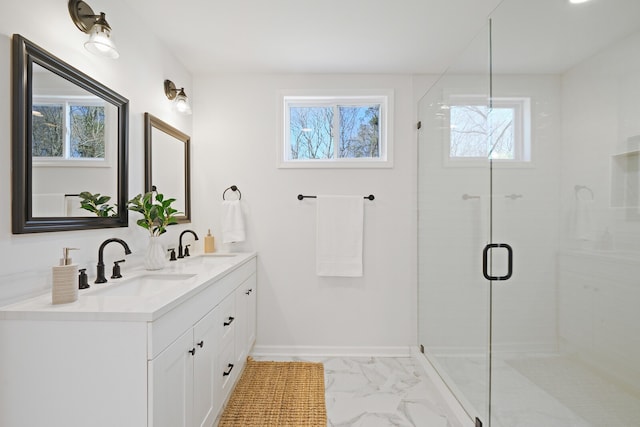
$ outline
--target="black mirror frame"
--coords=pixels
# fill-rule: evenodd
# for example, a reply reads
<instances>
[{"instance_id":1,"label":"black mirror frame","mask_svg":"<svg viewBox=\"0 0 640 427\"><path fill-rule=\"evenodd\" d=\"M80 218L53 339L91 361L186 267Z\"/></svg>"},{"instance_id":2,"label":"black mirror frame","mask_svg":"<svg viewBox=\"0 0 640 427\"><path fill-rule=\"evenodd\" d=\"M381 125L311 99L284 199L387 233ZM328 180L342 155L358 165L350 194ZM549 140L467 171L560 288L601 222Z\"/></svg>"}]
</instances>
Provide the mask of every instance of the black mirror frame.
<instances>
[{"instance_id":1,"label":"black mirror frame","mask_svg":"<svg viewBox=\"0 0 640 427\"><path fill-rule=\"evenodd\" d=\"M147 112L144 115L145 141L145 191L148 192L152 191L154 186L152 182L152 156L153 152L152 141L152 129L155 128L171 136L184 143L185 149L184 167L185 173L185 204L184 215L179 215L175 217L178 223L191 223L190 184L190 136L173 127L160 119Z\"/></svg>"},{"instance_id":2,"label":"black mirror frame","mask_svg":"<svg viewBox=\"0 0 640 427\"><path fill-rule=\"evenodd\" d=\"M12 79L13 83L12 114L12 233L17 234L122 227L128 227L128 129L129 101L117 93L61 60L18 34L14 34L12 48ZM31 121L32 101L32 82L33 62L114 105L118 110L118 172L117 193L118 217L32 217L32 125Z\"/></svg>"}]
</instances>

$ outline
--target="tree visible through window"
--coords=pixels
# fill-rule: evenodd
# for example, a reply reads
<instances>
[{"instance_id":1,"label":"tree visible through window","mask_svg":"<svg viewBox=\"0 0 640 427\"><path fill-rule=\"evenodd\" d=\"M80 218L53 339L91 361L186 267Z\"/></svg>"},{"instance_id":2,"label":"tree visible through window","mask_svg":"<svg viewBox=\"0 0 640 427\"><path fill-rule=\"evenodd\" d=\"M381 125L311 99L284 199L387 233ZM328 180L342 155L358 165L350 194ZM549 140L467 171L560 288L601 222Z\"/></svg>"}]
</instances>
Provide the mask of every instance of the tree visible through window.
<instances>
[{"instance_id":1,"label":"tree visible through window","mask_svg":"<svg viewBox=\"0 0 640 427\"><path fill-rule=\"evenodd\" d=\"M380 108L379 104L374 106L339 106L340 120L340 131L339 156L343 158L375 158L379 157L379 145L380 135L379 130Z\"/></svg>"},{"instance_id":2,"label":"tree visible through window","mask_svg":"<svg viewBox=\"0 0 640 427\"><path fill-rule=\"evenodd\" d=\"M72 105L70 108L70 157L75 158L104 158L105 154L105 126L104 107L100 106L92 106Z\"/></svg>"},{"instance_id":3,"label":"tree visible through window","mask_svg":"<svg viewBox=\"0 0 640 427\"><path fill-rule=\"evenodd\" d=\"M478 158L513 161L530 161L530 139L528 134L529 122L529 99L494 99L492 107L471 102L457 102L449 106L450 122L449 159L469 159Z\"/></svg>"},{"instance_id":4,"label":"tree visible through window","mask_svg":"<svg viewBox=\"0 0 640 427\"><path fill-rule=\"evenodd\" d=\"M32 157L68 159L105 159L105 109L103 105L86 105L81 103L53 104L44 103L33 105L32 120Z\"/></svg>"},{"instance_id":5,"label":"tree visible through window","mask_svg":"<svg viewBox=\"0 0 640 427\"><path fill-rule=\"evenodd\" d=\"M64 145L63 140L64 120L63 105L34 105L32 115L32 155L35 157L62 157Z\"/></svg>"},{"instance_id":6,"label":"tree visible through window","mask_svg":"<svg viewBox=\"0 0 640 427\"><path fill-rule=\"evenodd\" d=\"M291 107L289 111L290 119L290 159L329 159L334 157L333 107Z\"/></svg>"},{"instance_id":7,"label":"tree visible through window","mask_svg":"<svg viewBox=\"0 0 640 427\"><path fill-rule=\"evenodd\" d=\"M288 161L300 160L381 159L383 150L382 121L385 105L380 98L373 100L367 99L361 100L351 97L346 99L334 98L330 100L313 98L285 98L285 109L287 128L285 145L287 149L285 155Z\"/></svg>"}]
</instances>

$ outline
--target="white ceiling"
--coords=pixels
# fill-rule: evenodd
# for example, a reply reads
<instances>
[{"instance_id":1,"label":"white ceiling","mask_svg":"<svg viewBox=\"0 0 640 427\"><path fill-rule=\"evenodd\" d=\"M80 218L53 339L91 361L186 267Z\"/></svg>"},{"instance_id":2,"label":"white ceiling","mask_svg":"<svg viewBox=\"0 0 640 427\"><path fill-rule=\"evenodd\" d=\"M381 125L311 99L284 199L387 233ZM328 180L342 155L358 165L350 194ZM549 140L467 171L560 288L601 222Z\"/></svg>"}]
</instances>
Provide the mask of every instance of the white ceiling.
<instances>
[{"instance_id":1,"label":"white ceiling","mask_svg":"<svg viewBox=\"0 0 640 427\"><path fill-rule=\"evenodd\" d=\"M494 44L501 49L498 64L510 72L558 72L621 37L637 30L640 24L640 0L596 0L580 5L569 5L567 0L245 0L217 0L134 0L126 3L141 17L143 28L154 32L193 74L224 72L335 73L440 73L466 50L475 36L481 45L486 43L487 18L492 15L494 23ZM482 49L476 49L476 55L468 55L468 59L481 64L487 63ZM113 23L115 37L118 25Z\"/></svg>"},{"instance_id":2,"label":"white ceiling","mask_svg":"<svg viewBox=\"0 0 640 427\"><path fill-rule=\"evenodd\" d=\"M371 73L437 73L443 71L444 67L486 23L487 16L501 0L231 0L135 0L126 3L145 21L145 28L152 28L179 60L194 73L227 72ZM112 23L115 37L117 31L116 24Z\"/></svg>"}]
</instances>

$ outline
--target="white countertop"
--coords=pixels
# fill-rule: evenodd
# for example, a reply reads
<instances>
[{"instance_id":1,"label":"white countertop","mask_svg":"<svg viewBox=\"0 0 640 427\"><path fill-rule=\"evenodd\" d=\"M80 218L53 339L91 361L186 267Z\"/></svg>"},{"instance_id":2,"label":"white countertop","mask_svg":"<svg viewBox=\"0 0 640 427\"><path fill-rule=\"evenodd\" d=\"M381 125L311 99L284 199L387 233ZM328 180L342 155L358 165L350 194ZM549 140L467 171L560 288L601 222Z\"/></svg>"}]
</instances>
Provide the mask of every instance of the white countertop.
<instances>
[{"instance_id":1,"label":"white countertop","mask_svg":"<svg viewBox=\"0 0 640 427\"><path fill-rule=\"evenodd\" d=\"M107 320L130 321L152 321L158 318L176 306L209 286L214 286L216 282L257 255L253 253L242 253L224 254L216 253L212 255L196 255L170 263L164 270L149 271L139 268L128 271L123 268L123 279L110 279L104 284L90 284L90 289L80 290L78 300L73 303L52 305L50 292L0 308L0 319L57 320ZM127 296L101 295L100 290L121 285L146 275L165 275L192 275L191 277L175 282L167 289L149 296Z\"/></svg>"}]
</instances>

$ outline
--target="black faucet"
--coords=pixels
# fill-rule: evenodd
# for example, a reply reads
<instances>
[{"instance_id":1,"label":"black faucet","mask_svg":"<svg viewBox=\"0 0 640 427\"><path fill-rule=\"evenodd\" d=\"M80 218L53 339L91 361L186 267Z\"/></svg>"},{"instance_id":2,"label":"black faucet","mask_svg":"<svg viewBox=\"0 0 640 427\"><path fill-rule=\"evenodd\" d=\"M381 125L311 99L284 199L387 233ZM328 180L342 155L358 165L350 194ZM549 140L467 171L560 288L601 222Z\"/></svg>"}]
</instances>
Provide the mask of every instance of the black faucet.
<instances>
[{"instance_id":1,"label":"black faucet","mask_svg":"<svg viewBox=\"0 0 640 427\"><path fill-rule=\"evenodd\" d=\"M111 238L104 241L100 246L98 252L97 277L94 283L106 283L107 281L105 274L105 267L103 257L103 252L106 245L112 242L116 242L121 244L125 250L125 254L131 254L131 250L125 241L121 239L117 238Z\"/></svg>"},{"instance_id":2,"label":"black faucet","mask_svg":"<svg viewBox=\"0 0 640 427\"><path fill-rule=\"evenodd\" d=\"M180 234L179 239L178 254L177 258L181 259L185 257L185 256L189 256L189 254L188 249L184 254L183 251L182 238L185 233L190 233L194 236L196 241L200 239L198 237L197 235L194 231L190 230L185 230Z\"/></svg>"}]
</instances>

